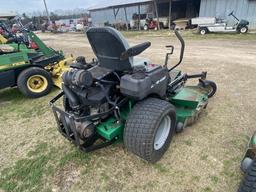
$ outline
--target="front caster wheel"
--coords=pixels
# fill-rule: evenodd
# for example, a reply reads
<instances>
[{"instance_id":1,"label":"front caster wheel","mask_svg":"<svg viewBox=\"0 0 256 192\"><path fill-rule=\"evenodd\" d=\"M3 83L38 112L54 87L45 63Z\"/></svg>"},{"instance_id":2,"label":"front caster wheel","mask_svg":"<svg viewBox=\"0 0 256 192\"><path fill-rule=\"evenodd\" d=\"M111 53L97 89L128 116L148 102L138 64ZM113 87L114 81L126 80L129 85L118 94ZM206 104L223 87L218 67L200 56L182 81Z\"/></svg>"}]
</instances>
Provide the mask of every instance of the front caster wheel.
<instances>
[{"instance_id":1,"label":"front caster wheel","mask_svg":"<svg viewBox=\"0 0 256 192\"><path fill-rule=\"evenodd\" d=\"M207 89L208 93L208 98L210 98L215 95L215 94L217 90L217 86L215 82L207 80L201 80L198 85L199 86Z\"/></svg>"},{"instance_id":2,"label":"front caster wheel","mask_svg":"<svg viewBox=\"0 0 256 192\"><path fill-rule=\"evenodd\" d=\"M158 161L163 155L168 148L170 144L173 135L175 131L176 119L175 107L168 102L160 99L152 98L148 98L136 104L133 109L130 113L126 122L124 133L124 144L127 149L140 157L145 160L149 162L154 163Z\"/></svg>"}]
</instances>

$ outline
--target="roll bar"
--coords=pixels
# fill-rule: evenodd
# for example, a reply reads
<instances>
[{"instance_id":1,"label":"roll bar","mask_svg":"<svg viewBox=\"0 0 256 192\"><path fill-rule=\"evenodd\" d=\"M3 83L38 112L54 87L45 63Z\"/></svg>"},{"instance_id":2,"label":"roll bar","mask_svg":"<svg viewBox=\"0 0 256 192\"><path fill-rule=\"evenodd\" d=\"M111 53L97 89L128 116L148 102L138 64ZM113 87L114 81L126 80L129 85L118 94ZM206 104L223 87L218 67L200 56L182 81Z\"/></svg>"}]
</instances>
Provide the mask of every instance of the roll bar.
<instances>
[{"instance_id":1,"label":"roll bar","mask_svg":"<svg viewBox=\"0 0 256 192\"><path fill-rule=\"evenodd\" d=\"M174 69L180 65L183 59L185 47L185 42L184 40L178 31L179 30L176 30L174 31L176 36L180 42L181 46L179 61L178 63L169 69L168 70L169 72ZM168 54L167 52L166 58L165 65L167 65L168 59L169 54L172 54L173 52L173 47L171 52L171 53ZM168 47L172 47L173 46L166 46L168 49Z\"/></svg>"}]
</instances>

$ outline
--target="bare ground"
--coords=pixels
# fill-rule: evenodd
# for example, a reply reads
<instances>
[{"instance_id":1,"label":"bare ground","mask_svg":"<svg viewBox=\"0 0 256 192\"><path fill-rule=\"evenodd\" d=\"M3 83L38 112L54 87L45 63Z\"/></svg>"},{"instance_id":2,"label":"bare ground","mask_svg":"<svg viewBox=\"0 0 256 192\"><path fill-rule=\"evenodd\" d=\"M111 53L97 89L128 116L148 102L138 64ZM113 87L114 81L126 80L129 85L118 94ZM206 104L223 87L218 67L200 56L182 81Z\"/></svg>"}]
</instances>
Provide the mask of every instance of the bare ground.
<instances>
[{"instance_id":1,"label":"bare ground","mask_svg":"<svg viewBox=\"0 0 256 192\"><path fill-rule=\"evenodd\" d=\"M81 154L57 132L55 123L47 102L57 93L57 89L46 97L35 100L25 98L15 89L0 90L0 169L2 177L0 184L3 190L16 191L29 191L144 191L215 192L231 192L236 191L242 177L239 167L249 137L255 129L256 120L255 116L256 112L256 80L255 76L256 68L256 36L251 36L247 39L238 35L234 38L225 35L204 37L195 37L185 34L186 46L185 58L181 69L189 73L195 72L208 71L208 79L216 81L218 88L217 94L210 102L206 111L202 115L198 122L181 133L175 136L170 147L160 162L154 165L146 163L135 156L127 152L120 143L89 154ZM46 34L39 34L45 43L56 49L62 49L67 55L72 53L76 56L83 55L89 60L93 58L93 54L84 34ZM153 63L163 63L166 44L174 44L176 48L173 63L177 62L179 45L174 37L166 33L135 34L137 35L126 34L130 43L134 44L151 40L152 46L141 55L150 58ZM28 174L33 171L33 178L24 178L23 174ZM41 169L34 175L34 164ZM40 177L36 184L32 182L39 174ZM45 161L40 164L37 162L44 157ZM31 159L32 164L22 164L19 162L30 162ZM25 185L26 181L30 185Z\"/></svg>"}]
</instances>

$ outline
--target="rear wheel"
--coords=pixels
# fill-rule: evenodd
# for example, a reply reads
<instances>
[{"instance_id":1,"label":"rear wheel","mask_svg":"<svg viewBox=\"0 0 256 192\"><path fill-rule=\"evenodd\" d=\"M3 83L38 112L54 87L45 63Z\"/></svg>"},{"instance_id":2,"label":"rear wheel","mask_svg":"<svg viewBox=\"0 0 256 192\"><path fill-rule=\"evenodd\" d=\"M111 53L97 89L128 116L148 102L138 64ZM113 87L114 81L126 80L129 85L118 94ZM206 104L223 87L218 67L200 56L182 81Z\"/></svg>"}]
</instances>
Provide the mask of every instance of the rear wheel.
<instances>
[{"instance_id":1,"label":"rear wheel","mask_svg":"<svg viewBox=\"0 0 256 192\"><path fill-rule=\"evenodd\" d=\"M242 34L244 34L248 32L248 27L246 26L241 28L240 27L239 32Z\"/></svg>"},{"instance_id":2,"label":"rear wheel","mask_svg":"<svg viewBox=\"0 0 256 192\"><path fill-rule=\"evenodd\" d=\"M41 97L48 94L51 90L53 86L53 82L49 73L43 69L38 67L31 67L21 72L18 77L17 84L17 85L19 89L24 95L28 97L35 98Z\"/></svg>"},{"instance_id":3,"label":"rear wheel","mask_svg":"<svg viewBox=\"0 0 256 192\"><path fill-rule=\"evenodd\" d=\"M205 35L207 32L207 28L200 28L199 31L201 35Z\"/></svg>"},{"instance_id":4,"label":"rear wheel","mask_svg":"<svg viewBox=\"0 0 256 192\"><path fill-rule=\"evenodd\" d=\"M253 160L253 161L250 166L247 170L246 174L238 190L238 192L255 192L256 190L256 160Z\"/></svg>"},{"instance_id":5,"label":"rear wheel","mask_svg":"<svg viewBox=\"0 0 256 192\"><path fill-rule=\"evenodd\" d=\"M163 155L168 148L170 144L172 137L174 133L176 121L176 115L174 106L168 102L160 99L153 98L149 98L136 104L133 109L130 113L125 125L124 134L124 144L127 149L140 157L145 160L149 162L153 163L159 160Z\"/></svg>"}]
</instances>

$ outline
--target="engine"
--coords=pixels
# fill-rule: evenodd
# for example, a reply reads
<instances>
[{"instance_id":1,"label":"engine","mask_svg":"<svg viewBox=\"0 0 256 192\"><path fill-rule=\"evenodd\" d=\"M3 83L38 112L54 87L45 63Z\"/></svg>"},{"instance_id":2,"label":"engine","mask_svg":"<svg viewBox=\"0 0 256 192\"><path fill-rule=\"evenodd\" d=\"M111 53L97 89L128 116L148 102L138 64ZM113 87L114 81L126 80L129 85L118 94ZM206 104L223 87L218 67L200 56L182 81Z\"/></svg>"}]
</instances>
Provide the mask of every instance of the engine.
<instances>
[{"instance_id":1,"label":"engine","mask_svg":"<svg viewBox=\"0 0 256 192\"><path fill-rule=\"evenodd\" d=\"M72 113L77 117L91 116L96 114L100 114L105 112L109 110L109 100L116 98L110 93L114 93L115 85L119 83L117 78L108 69L102 68L97 65L93 65L87 66L86 63L82 64L78 62L75 64L73 64L71 70L65 72L62 76L63 81L62 88L64 93L64 97L63 104L66 112ZM77 132L79 133L81 139L85 139L93 135L95 131L95 128L93 122L88 120L76 120L75 123ZM104 116L100 116L99 120L105 117ZM68 122L67 118L65 122Z\"/></svg>"}]
</instances>

